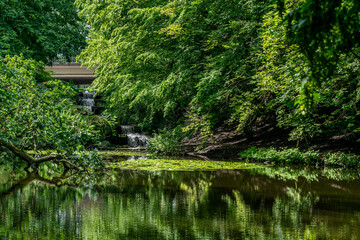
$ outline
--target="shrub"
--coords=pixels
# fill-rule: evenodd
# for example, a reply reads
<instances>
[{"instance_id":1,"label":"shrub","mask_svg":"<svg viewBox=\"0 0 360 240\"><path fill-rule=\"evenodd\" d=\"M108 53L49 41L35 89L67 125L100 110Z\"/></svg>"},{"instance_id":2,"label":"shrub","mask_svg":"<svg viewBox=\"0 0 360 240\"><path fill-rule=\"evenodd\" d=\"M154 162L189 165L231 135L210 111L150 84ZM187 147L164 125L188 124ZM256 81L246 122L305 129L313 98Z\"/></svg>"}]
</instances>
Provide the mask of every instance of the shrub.
<instances>
[{"instance_id":1,"label":"shrub","mask_svg":"<svg viewBox=\"0 0 360 240\"><path fill-rule=\"evenodd\" d=\"M349 154L344 153L336 152L334 153L328 153L324 155L324 162L326 165L333 166L349 167L351 168L360 167L360 156L358 156L354 154L348 153Z\"/></svg>"},{"instance_id":2,"label":"shrub","mask_svg":"<svg viewBox=\"0 0 360 240\"><path fill-rule=\"evenodd\" d=\"M298 164L317 165L320 161L320 156L318 151L310 150L304 153L297 148L291 148L287 149L287 148L280 150L279 151L274 148L268 148L270 149L262 148L252 147L247 150L243 152L239 153L239 155L242 159L249 160L253 160L263 162L271 162L279 164Z\"/></svg>"},{"instance_id":3,"label":"shrub","mask_svg":"<svg viewBox=\"0 0 360 240\"><path fill-rule=\"evenodd\" d=\"M360 156L350 153L343 153L339 152L329 153L321 155L318 151L313 150L309 150L305 152L301 152L298 148L286 148L281 150L277 150L274 148L262 148L252 147L244 151L239 153L239 155L242 159L247 160L263 162L271 162L277 164L292 164L315 165L322 165L324 164L328 166L345 167L351 168L360 167Z\"/></svg>"},{"instance_id":4,"label":"shrub","mask_svg":"<svg viewBox=\"0 0 360 240\"><path fill-rule=\"evenodd\" d=\"M113 133L115 128L115 121L109 117L107 116L100 116L94 115L85 116L87 117L87 118L91 123L94 127L94 130L98 131L101 139L105 139L108 137L112 136Z\"/></svg>"},{"instance_id":5,"label":"shrub","mask_svg":"<svg viewBox=\"0 0 360 240\"><path fill-rule=\"evenodd\" d=\"M158 134L154 134L154 137L149 139L149 141L147 147L149 151L149 152L154 153L170 155L178 155L183 147L183 145L181 141L184 137L185 134L183 133L182 128L179 126L172 130L163 130Z\"/></svg>"}]
</instances>

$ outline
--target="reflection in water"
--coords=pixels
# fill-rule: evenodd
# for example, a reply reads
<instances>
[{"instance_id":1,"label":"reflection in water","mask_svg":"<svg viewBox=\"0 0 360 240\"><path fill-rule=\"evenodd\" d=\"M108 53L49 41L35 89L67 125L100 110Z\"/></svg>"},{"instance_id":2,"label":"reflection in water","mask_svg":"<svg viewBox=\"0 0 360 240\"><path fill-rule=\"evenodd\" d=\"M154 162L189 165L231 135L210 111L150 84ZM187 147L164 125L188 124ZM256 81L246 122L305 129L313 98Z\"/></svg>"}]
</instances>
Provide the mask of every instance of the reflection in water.
<instances>
[{"instance_id":1,"label":"reflection in water","mask_svg":"<svg viewBox=\"0 0 360 240\"><path fill-rule=\"evenodd\" d=\"M313 172L292 172L296 178L287 175L280 169L254 169L252 170L201 172L166 172L126 171L114 170L99 174L96 180L81 176L75 177L83 180L83 186L68 186L62 179L60 184L53 184L54 179L46 180L36 174L28 174L15 183L9 184L11 177L0 184L0 239L216 239L360 239L360 199L359 180L349 173L345 180L335 174L339 180L329 179Z\"/></svg>"}]
</instances>

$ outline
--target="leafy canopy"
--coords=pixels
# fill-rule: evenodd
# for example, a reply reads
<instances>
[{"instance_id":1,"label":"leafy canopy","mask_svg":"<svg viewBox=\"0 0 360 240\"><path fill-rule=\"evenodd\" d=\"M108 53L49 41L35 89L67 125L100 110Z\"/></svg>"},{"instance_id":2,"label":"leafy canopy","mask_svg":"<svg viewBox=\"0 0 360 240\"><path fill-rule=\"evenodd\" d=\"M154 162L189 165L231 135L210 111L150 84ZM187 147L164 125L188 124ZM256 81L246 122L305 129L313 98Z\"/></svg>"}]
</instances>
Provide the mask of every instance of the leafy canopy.
<instances>
[{"instance_id":1,"label":"leafy canopy","mask_svg":"<svg viewBox=\"0 0 360 240\"><path fill-rule=\"evenodd\" d=\"M309 63L311 72L309 80L304 82L304 91L314 92L314 85L319 88L322 82L326 81L336 72L337 68L340 64L342 54L351 55L360 60L359 51L360 25L360 2L357 0L325 0L321 1L315 0L304 0L295 2L291 0L278 0L278 6L286 22L286 30L287 40L292 44L296 44Z\"/></svg>"},{"instance_id":2,"label":"leafy canopy","mask_svg":"<svg viewBox=\"0 0 360 240\"><path fill-rule=\"evenodd\" d=\"M305 0L299 1L279 0L277 5L272 1L252 0L230 1L207 0L173 1L157 0L133 1L129 0L110 1L76 0L77 5L82 7L80 15L87 18L91 27L87 46L79 57L84 63L93 67L98 66L94 86L105 96L111 112L122 123L138 124L147 130L164 129L152 142L168 142L155 150L157 144L150 144L154 151L172 152L180 144L177 136L186 131L208 137L216 127L229 125L245 132L249 137L254 126L260 122L289 130L289 139L308 142L317 135L329 136L340 135L356 140L360 131L359 106L360 97L358 44L359 22L359 2L354 0L330 1Z\"/></svg>"},{"instance_id":3,"label":"leafy canopy","mask_svg":"<svg viewBox=\"0 0 360 240\"><path fill-rule=\"evenodd\" d=\"M94 84L110 103L111 111L118 116L120 122L138 123L147 130L172 127L185 122L189 125L188 129L201 129L205 135L209 133L209 129L230 119L234 111L234 103L243 93L254 89L251 78L255 71L258 60L255 51L260 45L257 39L257 32L261 25L261 19L266 9L262 0L223 1L211 0L182 1L178 0L168 1L163 0L153 1L100 1L78 0L77 5L84 7L79 14L86 17L91 28L87 47L79 57L86 65L99 66L96 71L97 77Z\"/></svg>"},{"instance_id":4,"label":"leafy canopy","mask_svg":"<svg viewBox=\"0 0 360 240\"><path fill-rule=\"evenodd\" d=\"M85 45L85 39L87 35L87 30L85 25L77 15L77 11L74 5L74 0L0 0L0 50L7 50L10 54L15 55L23 54L27 58L31 58L48 63L60 53L67 58L76 56Z\"/></svg>"}]
</instances>

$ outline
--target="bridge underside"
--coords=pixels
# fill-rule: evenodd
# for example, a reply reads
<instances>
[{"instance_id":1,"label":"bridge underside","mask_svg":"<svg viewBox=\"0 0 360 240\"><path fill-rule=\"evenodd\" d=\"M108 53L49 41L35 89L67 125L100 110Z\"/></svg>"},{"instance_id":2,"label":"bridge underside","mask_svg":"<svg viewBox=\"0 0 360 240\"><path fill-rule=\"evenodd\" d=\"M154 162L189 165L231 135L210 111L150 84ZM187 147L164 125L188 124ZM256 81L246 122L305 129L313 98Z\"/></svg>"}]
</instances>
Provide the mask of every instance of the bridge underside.
<instances>
[{"instance_id":1,"label":"bridge underside","mask_svg":"<svg viewBox=\"0 0 360 240\"><path fill-rule=\"evenodd\" d=\"M73 64L55 64L52 66L47 66L46 69L47 70L52 72L52 77L58 79L65 81L72 82L76 85L80 86L83 85L89 85L93 82L95 78L94 73L94 69L88 69L87 66L82 66L79 64L75 64L71 63Z\"/></svg>"}]
</instances>

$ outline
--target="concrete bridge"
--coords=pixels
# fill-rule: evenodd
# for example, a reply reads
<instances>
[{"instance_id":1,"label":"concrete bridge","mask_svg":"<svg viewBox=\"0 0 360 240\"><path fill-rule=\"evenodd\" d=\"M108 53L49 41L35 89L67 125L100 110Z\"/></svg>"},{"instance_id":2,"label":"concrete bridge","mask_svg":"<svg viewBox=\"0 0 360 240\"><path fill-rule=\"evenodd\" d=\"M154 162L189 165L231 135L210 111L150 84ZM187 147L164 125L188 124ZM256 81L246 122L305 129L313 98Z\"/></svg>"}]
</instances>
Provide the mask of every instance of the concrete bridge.
<instances>
[{"instance_id":1,"label":"concrete bridge","mask_svg":"<svg viewBox=\"0 0 360 240\"><path fill-rule=\"evenodd\" d=\"M52 71L52 77L58 79L65 81L70 81L72 82L80 88L85 88L89 86L93 81L95 78L94 73L94 69L87 69L87 67L77 63L59 64L54 63L53 66L47 66L45 70Z\"/></svg>"}]
</instances>

